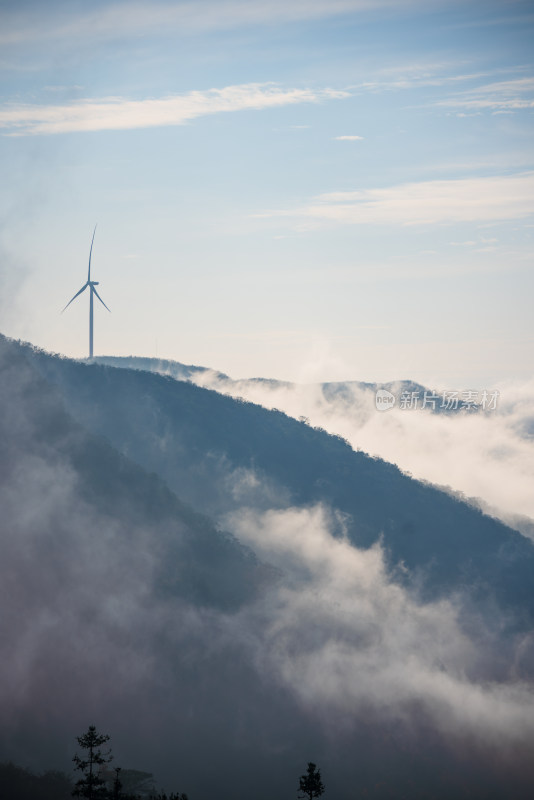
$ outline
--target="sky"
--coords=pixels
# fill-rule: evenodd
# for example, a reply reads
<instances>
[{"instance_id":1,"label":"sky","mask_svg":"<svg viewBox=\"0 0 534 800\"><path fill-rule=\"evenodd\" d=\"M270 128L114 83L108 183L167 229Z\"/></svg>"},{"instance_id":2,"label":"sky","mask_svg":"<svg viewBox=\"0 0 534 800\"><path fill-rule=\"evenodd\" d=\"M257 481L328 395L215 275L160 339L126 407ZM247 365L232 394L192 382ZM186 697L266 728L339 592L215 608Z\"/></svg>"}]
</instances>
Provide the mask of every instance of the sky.
<instances>
[{"instance_id":1,"label":"sky","mask_svg":"<svg viewBox=\"0 0 534 800\"><path fill-rule=\"evenodd\" d=\"M75 358L88 354L88 294L83 294L63 314L59 312L85 282L91 236L97 222L91 273L111 314L98 303L95 312L95 354L153 356L213 367L236 377L261 376L295 380L413 380L450 389L489 388L498 381L529 379L533 363L534 75L532 48L534 13L531 2L480 0L202 0L195 2L3 2L0 13L0 331Z\"/></svg>"}]
</instances>

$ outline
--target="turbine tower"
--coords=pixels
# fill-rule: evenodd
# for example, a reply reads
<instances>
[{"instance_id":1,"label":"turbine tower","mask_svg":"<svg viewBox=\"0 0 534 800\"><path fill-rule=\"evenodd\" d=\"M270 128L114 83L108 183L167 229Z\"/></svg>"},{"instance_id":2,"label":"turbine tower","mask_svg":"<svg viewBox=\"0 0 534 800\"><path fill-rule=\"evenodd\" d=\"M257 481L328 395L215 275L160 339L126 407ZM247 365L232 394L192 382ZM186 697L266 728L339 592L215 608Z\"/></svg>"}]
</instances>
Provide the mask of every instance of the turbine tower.
<instances>
[{"instance_id":1,"label":"turbine tower","mask_svg":"<svg viewBox=\"0 0 534 800\"><path fill-rule=\"evenodd\" d=\"M84 285L67 304L61 313L63 313L66 309L73 301L75 299L89 287L90 291L89 329L89 358L93 359L93 295L95 295L109 312L110 310L99 295L95 287L99 282L95 281L91 281L91 258L96 228L95 224L90 250L89 258L88 277L87 281Z\"/></svg>"}]
</instances>

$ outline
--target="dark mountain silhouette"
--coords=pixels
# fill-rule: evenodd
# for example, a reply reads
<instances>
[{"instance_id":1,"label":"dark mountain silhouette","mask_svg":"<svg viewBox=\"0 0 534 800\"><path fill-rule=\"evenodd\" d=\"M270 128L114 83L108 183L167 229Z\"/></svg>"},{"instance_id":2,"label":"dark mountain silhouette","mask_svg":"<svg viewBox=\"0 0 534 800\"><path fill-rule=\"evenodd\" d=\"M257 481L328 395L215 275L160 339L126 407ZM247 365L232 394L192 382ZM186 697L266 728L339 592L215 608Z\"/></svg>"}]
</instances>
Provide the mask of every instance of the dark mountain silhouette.
<instances>
[{"instance_id":1,"label":"dark mountain silhouette","mask_svg":"<svg viewBox=\"0 0 534 800\"><path fill-rule=\"evenodd\" d=\"M4 448L2 462L4 470L16 468L20 460L39 459L51 470L57 464L75 476L77 499L98 512L100 526L119 523L126 534L135 545L135 531L151 529L161 551L163 571L154 576L159 586L165 585L173 592L196 602L228 607L239 605L249 599L256 583L266 571L258 565L253 555L229 535L218 530L211 520L180 501L154 471L149 474L130 459L113 448L107 439L90 433L67 413L57 390L39 376L25 358L25 352L7 344L5 339L0 339L4 414L1 422ZM166 565L175 558L171 579ZM19 424L13 425L11 417L14 413ZM177 574L175 565L181 565L183 569Z\"/></svg>"},{"instance_id":2,"label":"dark mountain silhouette","mask_svg":"<svg viewBox=\"0 0 534 800\"><path fill-rule=\"evenodd\" d=\"M518 534L436 490L403 476L395 467L352 450L345 442L283 415L163 376L65 360L1 337L0 342L0 581L2 658L0 662L0 757L34 769L70 769L75 734L94 723L111 735L117 765L154 773L158 784L183 787L193 800L284 797L294 793L302 765L312 759L320 765L327 791L341 800L360 794L371 798L528 797L534 775L527 677L534 661L527 629L532 612L532 545ZM324 540L318 567L303 546L296 551L303 564L282 558L274 569L210 519L250 506L257 512L319 504L340 510L330 520L336 539ZM325 584L322 562L331 563L331 542L344 543L344 534L363 549L384 537L390 574L381 572L376 556L347 545L342 560L356 556L359 570L349 588L337 586L338 566Z\"/></svg>"},{"instance_id":3,"label":"dark mountain silhouette","mask_svg":"<svg viewBox=\"0 0 534 800\"><path fill-rule=\"evenodd\" d=\"M341 510L350 540L359 547L369 547L381 537L392 569L402 564L399 579L413 582L427 599L456 590L467 591L475 598L494 599L499 606L514 610L514 625L530 627L534 613L534 546L520 534L446 493L402 474L396 466L353 450L346 442L285 415L165 376L137 370L127 370L66 360L27 347L25 351L41 374L56 386L71 414L93 432L105 436L119 450L150 471L157 472L182 499L216 517L246 504L268 507L302 506L320 502ZM257 478L251 483L243 479L248 472Z\"/></svg>"},{"instance_id":4,"label":"dark mountain silhouette","mask_svg":"<svg viewBox=\"0 0 534 800\"><path fill-rule=\"evenodd\" d=\"M160 739L138 765L159 768L161 774L173 769L175 742L182 738L182 757L193 762L198 785L209 781L202 764L194 761L200 741L218 740L218 752L212 753L213 763L223 769L233 737L223 735L224 721L231 718L236 688L263 706L264 725L273 726L281 707L292 707L288 698L273 691L267 703L261 699L264 690L237 646L223 636L217 614L234 614L277 577L274 569L260 565L252 553L219 529L208 518L184 505L155 473L150 474L113 448L106 439L89 433L66 412L56 389L41 377L26 358L27 350L0 338L0 538L0 581L2 657L0 667L0 756L39 770L56 765L68 770L73 732L83 728L93 716L112 720L111 730L123 735L133 759L157 729ZM220 691L227 674L236 681L229 692ZM175 724L182 726L182 733L171 733Z\"/></svg>"}]
</instances>

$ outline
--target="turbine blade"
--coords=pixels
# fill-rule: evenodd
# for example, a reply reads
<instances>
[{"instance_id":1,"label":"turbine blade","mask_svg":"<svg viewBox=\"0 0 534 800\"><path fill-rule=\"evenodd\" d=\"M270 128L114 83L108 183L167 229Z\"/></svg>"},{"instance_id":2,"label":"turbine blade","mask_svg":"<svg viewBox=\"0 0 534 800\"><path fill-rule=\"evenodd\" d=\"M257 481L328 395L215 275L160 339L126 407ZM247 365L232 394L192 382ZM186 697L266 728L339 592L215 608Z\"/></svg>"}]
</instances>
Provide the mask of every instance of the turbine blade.
<instances>
[{"instance_id":1,"label":"turbine blade","mask_svg":"<svg viewBox=\"0 0 534 800\"><path fill-rule=\"evenodd\" d=\"M95 225L90 250L89 260L88 275L88 282L90 282L90 278L91 258L92 252L95 234L97 225Z\"/></svg>"},{"instance_id":2,"label":"turbine blade","mask_svg":"<svg viewBox=\"0 0 534 800\"><path fill-rule=\"evenodd\" d=\"M87 282L73 297L67 304L64 308L61 313L63 313L70 304L86 289L89 284Z\"/></svg>"},{"instance_id":3,"label":"turbine blade","mask_svg":"<svg viewBox=\"0 0 534 800\"><path fill-rule=\"evenodd\" d=\"M110 309L109 309L100 296L94 286L91 286L91 288L94 293L107 310L111 313Z\"/></svg>"}]
</instances>

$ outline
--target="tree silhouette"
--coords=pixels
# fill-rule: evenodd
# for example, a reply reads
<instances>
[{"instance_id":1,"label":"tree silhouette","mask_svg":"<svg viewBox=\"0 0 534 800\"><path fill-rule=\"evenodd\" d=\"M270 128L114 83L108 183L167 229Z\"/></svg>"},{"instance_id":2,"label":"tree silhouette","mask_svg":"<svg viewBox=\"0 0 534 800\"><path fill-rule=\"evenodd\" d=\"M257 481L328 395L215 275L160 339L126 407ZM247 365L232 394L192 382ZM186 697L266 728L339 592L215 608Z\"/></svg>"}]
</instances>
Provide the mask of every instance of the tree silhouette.
<instances>
[{"instance_id":1,"label":"tree silhouette","mask_svg":"<svg viewBox=\"0 0 534 800\"><path fill-rule=\"evenodd\" d=\"M80 747L87 751L85 758L81 758L77 753L73 758L75 769L82 772L83 777L78 780L72 792L73 796L95 800L108 797L108 793L105 784L99 773L99 767L111 761L112 756L109 750L104 754L100 748L110 739L109 735L103 735L98 733L95 726L89 726L88 731L80 737L76 737Z\"/></svg>"},{"instance_id":2,"label":"tree silhouette","mask_svg":"<svg viewBox=\"0 0 534 800\"><path fill-rule=\"evenodd\" d=\"M114 771L115 771L115 776L113 784L113 800L120 800L121 794L122 784L119 777L121 769L120 767L116 767Z\"/></svg>"},{"instance_id":3,"label":"tree silhouette","mask_svg":"<svg viewBox=\"0 0 534 800\"><path fill-rule=\"evenodd\" d=\"M44 800L68 800L71 796L72 783L67 776L62 773L54 771L48 771L41 775L37 775L26 769L9 762L0 764L0 797L9 800Z\"/></svg>"},{"instance_id":4,"label":"tree silhouette","mask_svg":"<svg viewBox=\"0 0 534 800\"><path fill-rule=\"evenodd\" d=\"M306 774L300 777L299 782L299 790L306 796L311 800L320 796L324 793L325 789L324 785L321 780L320 770L317 769L315 764L309 761Z\"/></svg>"},{"instance_id":5,"label":"tree silhouette","mask_svg":"<svg viewBox=\"0 0 534 800\"><path fill-rule=\"evenodd\" d=\"M165 793L161 793L156 796L152 794L149 800L188 800L187 794L183 793L182 794L178 793L171 793L169 796Z\"/></svg>"}]
</instances>

